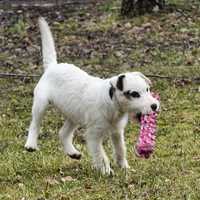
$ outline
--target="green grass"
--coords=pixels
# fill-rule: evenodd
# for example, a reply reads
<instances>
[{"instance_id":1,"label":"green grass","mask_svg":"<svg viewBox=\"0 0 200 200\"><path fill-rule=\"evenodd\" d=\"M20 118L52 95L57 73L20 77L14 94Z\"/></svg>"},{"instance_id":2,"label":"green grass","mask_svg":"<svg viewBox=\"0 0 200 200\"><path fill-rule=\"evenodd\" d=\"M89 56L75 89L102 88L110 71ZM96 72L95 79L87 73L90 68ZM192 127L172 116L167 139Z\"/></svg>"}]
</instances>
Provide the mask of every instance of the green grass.
<instances>
[{"instance_id":1,"label":"green grass","mask_svg":"<svg viewBox=\"0 0 200 200\"><path fill-rule=\"evenodd\" d=\"M133 152L133 146L136 142L139 129L138 125L130 122L126 130L126 141L130 170L126 172L117 168L113 163L112 156L112 150L110 142L106 142L106 150L110 156L115 173L113 177L102 176L91 168L91 161L80 135L75 138L75 145L83 154L81 161L74 161L64 155L58 139L58 132L63 122L63 118L52 106L48 111L43 122L39 139L40 151L29 153L23 148L31 118L32 94L37 80L28 80L0 79L0 199L5 200L83 200L133 199L142 200L200 200L199 187L200 189L200 99L199 84L191 82L185 83L176 80L170 81L163 79L153 79L152 90L160 93L162 110L158 120L158 129L155 152L149 160L138 159ZM166 76L182 76L191 77L200 76L199 32L200 18L198 10L199 3L195 1L196 7L191 9L187 6L185 14L190 15L190 19L176 13L161 13L143 16L132 19L121 19L116 12L121 2L107 1L103 4L99 4L97 8L91 7L76 11L72 16L64 18L61 22L57 21L51 24L56 43L60 61L73 62L91 74L106 77L125 71L140 71L146 74L154 74ZM21 15L14 10L15 16L10 17L4 10L7 23L2 24L0 31L5 51L0 56L1 71L18 73L39 74L43 71L40 65L41 59L39 53L39 34L35 22L37 15L34 11L29 10L29 15ZM49 22L54 12L50 11L39 14L46 16ZM143 28L147 22L151 24L150 28ZM140 32L135 31L134 27L140 27ZM61 10L61 14L66 13L66 9ZM83 19L80 21L80 12ZM83 133L82 129L77 133ZM114 12L111 5L114 5ZM186 45L185 41L190 41Z\"/></svg>"}]
</instances>

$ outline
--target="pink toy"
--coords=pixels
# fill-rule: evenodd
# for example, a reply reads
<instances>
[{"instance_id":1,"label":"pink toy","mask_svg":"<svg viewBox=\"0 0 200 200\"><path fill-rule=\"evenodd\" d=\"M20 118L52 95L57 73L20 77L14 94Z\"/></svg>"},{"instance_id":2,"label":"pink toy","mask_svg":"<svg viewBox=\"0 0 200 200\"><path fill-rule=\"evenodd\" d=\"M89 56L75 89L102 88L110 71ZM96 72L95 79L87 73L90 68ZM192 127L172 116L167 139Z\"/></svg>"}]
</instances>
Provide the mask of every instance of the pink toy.
<instances>
[{"instance_id":1,"label":"pink toy","mask_svg":"<svg viewBox=\"0 0 200 200\"><path fill-rule=\"evenodd\" d=\"M140 133L135 149L136 154L138 157L149 158L154 149L155 145L156 133L156 121L158 113L159 112L153 112L147 115L142 115L140 119L140 125L141 125L140 129ZM160 98L158 94L156 94L152 93L152 96L158 100L160 100Z\"/></svg>"}]
</instances>

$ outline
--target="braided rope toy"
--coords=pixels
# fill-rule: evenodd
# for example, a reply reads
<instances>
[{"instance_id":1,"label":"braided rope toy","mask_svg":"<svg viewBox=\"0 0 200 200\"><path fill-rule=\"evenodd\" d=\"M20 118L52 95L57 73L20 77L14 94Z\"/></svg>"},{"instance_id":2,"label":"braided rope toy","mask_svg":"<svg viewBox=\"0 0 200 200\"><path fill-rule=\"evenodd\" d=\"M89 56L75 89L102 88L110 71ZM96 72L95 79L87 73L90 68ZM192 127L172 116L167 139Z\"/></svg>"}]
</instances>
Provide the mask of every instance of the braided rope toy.
<instances>
[{"instance_id":1,"label":"braided rope toy","mask_svg":"<svg viewBox=\"0 0 200 200\"><path fill-rule=\"evenodd\" d=\"M135 148L135 152L138 157L147 158L145 159L149 158L152 153L153 153L155 145L156 133L156 123L158 112L153 112L147 115L142 115L140 119L140 132L138 140ZM152 93L152 96L158 100L160 100L160 98L158 94L156 94Z\"/></svg>"}]
</instances>

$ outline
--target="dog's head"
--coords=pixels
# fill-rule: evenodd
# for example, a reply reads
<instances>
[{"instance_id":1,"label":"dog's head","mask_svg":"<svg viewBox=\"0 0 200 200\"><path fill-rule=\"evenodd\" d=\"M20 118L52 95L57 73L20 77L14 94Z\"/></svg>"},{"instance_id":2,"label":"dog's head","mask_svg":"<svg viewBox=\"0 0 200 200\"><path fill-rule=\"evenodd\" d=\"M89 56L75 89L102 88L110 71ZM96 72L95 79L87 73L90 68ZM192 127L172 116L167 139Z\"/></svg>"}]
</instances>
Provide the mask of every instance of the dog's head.
<instances>
[{"instance_id":1,"label":"dog's head","mask_svg":"<svg viewBox=\"0 0 200 200\"><path fill-rule=\"evenodd\" d=\"M137 113L146 114L150 113L150 112L159 110L159 101L153 97L152 96L150 92L150 87L151 81L145 76L142 73L138 72L131 72L129 73L121 74L110 79L110 83L113 88L114 92L110 92L110 96L111 98L115 98L116 101L124 112L133 112Z\"/></svg>"}]
</instances>

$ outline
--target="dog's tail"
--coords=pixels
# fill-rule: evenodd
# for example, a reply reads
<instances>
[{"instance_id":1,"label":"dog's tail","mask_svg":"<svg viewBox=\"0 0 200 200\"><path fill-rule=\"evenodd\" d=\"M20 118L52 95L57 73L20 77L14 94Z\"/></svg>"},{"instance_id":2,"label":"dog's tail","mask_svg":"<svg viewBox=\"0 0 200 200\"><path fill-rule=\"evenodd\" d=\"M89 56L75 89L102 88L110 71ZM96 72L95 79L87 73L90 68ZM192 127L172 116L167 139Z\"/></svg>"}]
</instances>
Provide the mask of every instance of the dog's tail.
<instances>
[{"instance_id":1,"label":"dog's tail","mask_svg":"<svg viewBox=\"0 0 200 200\"><path fill-rule=\"evenodd\" d=\"M46 21L43 17L40 17L38 21L39 23L40 30L42 43L42 47L43 61L43 66L45 70L47 68L49 64L56 64L57 62L57 57L56 53L55 46L52 34L49 27L47 22Z\"/></svg>"}]
</instances>

